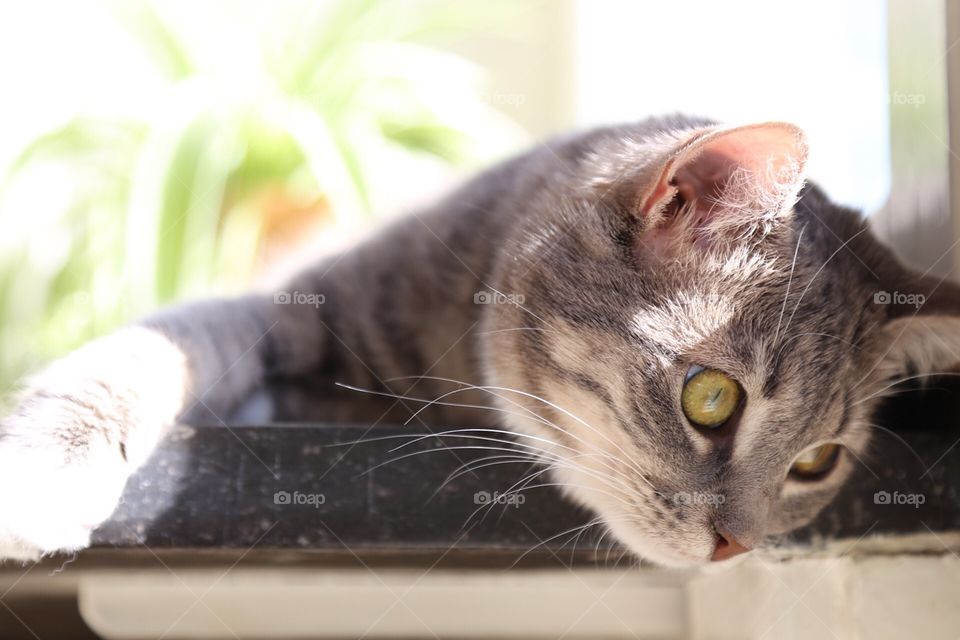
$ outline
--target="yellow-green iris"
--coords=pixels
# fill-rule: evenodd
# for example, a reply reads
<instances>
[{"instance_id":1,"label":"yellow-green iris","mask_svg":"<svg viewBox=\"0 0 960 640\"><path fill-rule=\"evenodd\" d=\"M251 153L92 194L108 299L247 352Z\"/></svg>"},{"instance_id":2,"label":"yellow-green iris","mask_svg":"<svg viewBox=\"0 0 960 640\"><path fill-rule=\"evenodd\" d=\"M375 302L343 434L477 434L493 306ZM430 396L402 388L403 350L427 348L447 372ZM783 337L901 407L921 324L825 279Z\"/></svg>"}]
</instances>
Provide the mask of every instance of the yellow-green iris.
<instances>
[{"instance_id":1,"label":"yellow-green iris","mask_svg":"<svg viewBox=\"0 0 960 640\"><path fill-rule=\"evenodd\" d=\"M740 405L742 391L739 384L729 376L718 370L695 367L691 371L684 385L681 396L681 403L684 414L690 422L699 427L718 428L728 421Z\"/></svg>"},{"instance_id":2,"label":"yellow-green iris","mask_svg":"<svg viewBox=\"0 0 960 640\"><path fill-rule=\"evenodd\" d=\"M838 444L829 443L809 449L796 458L791 468L791 473L804 478L809 478L821 475L833 468L839 458L840 448Z\"/></svg>"}]
</instances>

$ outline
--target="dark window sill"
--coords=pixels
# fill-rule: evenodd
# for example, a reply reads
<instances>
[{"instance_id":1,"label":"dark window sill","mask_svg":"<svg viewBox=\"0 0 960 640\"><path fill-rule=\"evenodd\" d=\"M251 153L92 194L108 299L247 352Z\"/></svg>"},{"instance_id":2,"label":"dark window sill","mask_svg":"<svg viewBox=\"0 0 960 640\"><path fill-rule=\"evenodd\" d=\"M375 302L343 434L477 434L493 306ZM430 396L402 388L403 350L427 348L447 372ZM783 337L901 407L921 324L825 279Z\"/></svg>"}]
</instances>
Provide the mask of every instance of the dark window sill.
<instances>
[{"instance_id":1,"label":"dark window sill","mask_svg":"<svg viewBox=\"0 0 960 640\"><path fill-rule=\"evenodd\" d=\"M490 567L577 563L613 564L623 553L606 535L598 546L599 529L576 538L574 529L591 518L547 487L523 491L523 502L484 508L481 496L507 492L533 469L528 465L507 464L486 467L446 482L461 465L494 454L487 450L444 451L438 438L427 438L390 452L424 430L422 426L377 425L370 430L369 423L358 426L310 425L174 428L150 462L128 484L123 503L111 519L96 531L90 556L121 564L155 552L170 558L189 557L192 565L206 557L213 563L241 556L270 563L323 564L435 564ZM875 433L872 453L840 496L812 525L789 537L802 548L828 547L835 540L960 531L960 444L960 383L945 377L923 390L906 390L888 402L874 422L895 431L905 442L882 430ZM879 491L924 494L922 506L877 504L873 496ZM459 438L447 441L459 447L470 443Z\"/></svg>"}]
</instances>

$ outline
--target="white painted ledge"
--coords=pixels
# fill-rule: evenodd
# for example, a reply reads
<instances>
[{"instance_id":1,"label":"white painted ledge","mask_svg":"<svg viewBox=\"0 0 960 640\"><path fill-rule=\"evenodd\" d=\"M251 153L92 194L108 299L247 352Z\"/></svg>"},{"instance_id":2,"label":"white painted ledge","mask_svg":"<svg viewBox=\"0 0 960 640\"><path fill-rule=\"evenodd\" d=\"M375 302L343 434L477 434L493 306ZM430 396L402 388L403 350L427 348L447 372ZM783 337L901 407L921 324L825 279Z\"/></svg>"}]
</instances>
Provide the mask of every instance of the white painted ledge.
<instances>
[{"instance_id":1,"label":"white painted ledge","mask_svg":"<svg viewBox=\"0 0 960 640\"><path fill-rule=\"evenodd\" d=\"M569 571L461 572L377 571L286 572L237 569L224 576L218 571L89 576L78 585L81 616L93 630L107 639L164 638L371 638L543 638L675 638L684 634L684 583L669 575L653 577L642 571Z\"/></svg>"},{"instance_id":2,"label":"white painted ledge","mask_svg":"<svg viewBox=\"0 0 960 640\"><path fill-rule=\"evenodd\" d=\"M718 573L688 574L646 570L440 571L380 570L376 572L349 570L321 571L254 569L183 571L102 572L84 575L77 586L83 619L104 638L333 638L362 637L373 638L446 637L469 638L689 638L693 640L746 640L866 638L873 640L912 638L956 640L960 633L960 557L947 555L873 555L774 562L754 559Z\"/></svg>"}]
</instances>

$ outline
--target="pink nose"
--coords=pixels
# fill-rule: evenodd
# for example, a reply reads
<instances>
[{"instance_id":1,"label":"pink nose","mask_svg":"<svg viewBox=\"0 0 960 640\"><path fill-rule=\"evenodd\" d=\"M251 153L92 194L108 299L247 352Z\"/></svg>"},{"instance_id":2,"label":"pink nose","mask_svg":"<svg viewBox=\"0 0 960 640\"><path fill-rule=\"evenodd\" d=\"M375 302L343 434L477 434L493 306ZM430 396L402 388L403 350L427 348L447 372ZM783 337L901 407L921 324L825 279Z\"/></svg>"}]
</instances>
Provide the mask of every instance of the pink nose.
<instances>
[{"instance_id":1,"label":"pink nose","mask_svg":"<svg viewBox=\"0 0 960 640\"><path fill-rule=\"evenodd\" d=\"M722 529L718 528L717 533L716 545L711 558L712 561L722 561L743 553L749 552L751 549L744 546L739 542L728 532Z\"/></svg>"}]
</instances>

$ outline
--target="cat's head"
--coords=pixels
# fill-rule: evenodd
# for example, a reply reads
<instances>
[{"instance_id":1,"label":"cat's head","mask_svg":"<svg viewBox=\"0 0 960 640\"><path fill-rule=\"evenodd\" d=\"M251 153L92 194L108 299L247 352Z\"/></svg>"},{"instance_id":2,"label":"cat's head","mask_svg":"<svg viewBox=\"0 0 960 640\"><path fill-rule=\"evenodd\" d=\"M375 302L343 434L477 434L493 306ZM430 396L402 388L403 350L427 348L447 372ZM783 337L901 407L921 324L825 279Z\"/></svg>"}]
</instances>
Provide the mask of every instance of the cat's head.
<instances>
[{"instance_id":1,"label":"cat's head","mask_svg":"<svg viewBox=\"0 0 960 640\"><path fill-rule=\"evenodd\" d=\"M956 286L906 270L872 235L859 215L829 202L815 186L803 186L807 148L803 133L791 124L769 123L732 128L687 121L666 125L663 121L597 131L542 150L517 200L531 212L506 244L496 274L497 291L506 296L486 312L487 368L497 386L521 391L499 393L508 421L555 466L555 477L573 497L597 512L617 537L642 557L664 565L682 566L723 559L759 545L768 535L787 532L807 523L828 504L868 452L871 412L892 381L910 373L942 370L960 361L960 298Z\"/></svg>"}]
</instances>

